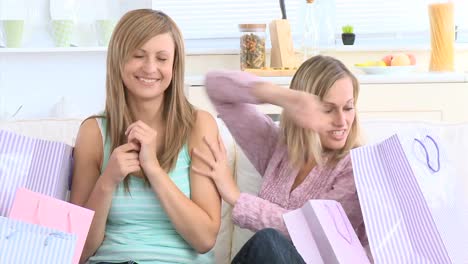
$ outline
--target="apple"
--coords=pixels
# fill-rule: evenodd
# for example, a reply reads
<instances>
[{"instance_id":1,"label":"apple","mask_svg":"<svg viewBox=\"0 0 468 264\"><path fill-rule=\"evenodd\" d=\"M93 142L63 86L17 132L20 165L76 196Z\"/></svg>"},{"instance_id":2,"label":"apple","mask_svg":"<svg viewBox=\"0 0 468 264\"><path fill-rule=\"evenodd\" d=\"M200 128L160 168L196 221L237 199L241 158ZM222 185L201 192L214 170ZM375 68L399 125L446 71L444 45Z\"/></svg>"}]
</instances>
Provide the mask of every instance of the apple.
<instances>
[{"instance_id":1,"label":"apple","mask_svg":"<svg viewBox=\"0 0 468 264\"><path fill-rule=\"evenodd\" d=\"M409 53L405 54L408 56L410 60L410 64L412 65L416 65L416 59L414 55L414 54Z\"/></svg>"},{"instance_id":2,"label":"apple","mask_svg":"<svg viewBox=\"0 0 468 264\"><path fill-rule=\"evenodd\" d=\"M391 66L391 62L393 58L393 55L387 55L381 59L383 60L381 61L384 61L386 65L387 66Z\"/></svg>"},{"instance_id":3,"label":"apple","mask_svg":"<svg viewBox=\"0 0 468 264\"><path fill-rule=\"evenodd\" d=\"M406 66L411 65L411 61L408 55L406 54L397 54L395 55L394 55L391 61L391 66Z\"/></svg>"}]
</instances>

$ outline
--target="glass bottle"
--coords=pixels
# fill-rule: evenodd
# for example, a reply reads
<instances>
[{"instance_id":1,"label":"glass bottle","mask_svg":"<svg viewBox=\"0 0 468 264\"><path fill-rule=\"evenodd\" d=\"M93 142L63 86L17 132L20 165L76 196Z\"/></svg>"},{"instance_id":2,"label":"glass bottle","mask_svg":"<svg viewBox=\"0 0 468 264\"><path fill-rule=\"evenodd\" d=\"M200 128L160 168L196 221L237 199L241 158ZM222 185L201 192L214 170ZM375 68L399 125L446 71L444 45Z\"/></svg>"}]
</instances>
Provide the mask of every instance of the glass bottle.
<instances>
[{"instance_id":1,"label":"glass bottle","mask_svg":"<svg viewBox=\"0 0 468 264\"><path fill-rule=\"evenodd\" d=\"M319 21L318 25L320 45L319 48L322 49L322 47L327 48L334 47L335 43L335 26L334 1L330 0L316 0L317 4L318 16L316 19Z\"/></svg>"},{"instance_id":2,"label":"glass bottle","mask_svg":"<svg viewBox=\"0 0 468 264\"><path fill-rule=\"evenodd\" d=\"M319 36L316 5L313 0L306 0L306 4L303 23L302 38L302 48L304 59L304 61L313 56L317 55L319 52Z\"/></svg>"}]
</instances>

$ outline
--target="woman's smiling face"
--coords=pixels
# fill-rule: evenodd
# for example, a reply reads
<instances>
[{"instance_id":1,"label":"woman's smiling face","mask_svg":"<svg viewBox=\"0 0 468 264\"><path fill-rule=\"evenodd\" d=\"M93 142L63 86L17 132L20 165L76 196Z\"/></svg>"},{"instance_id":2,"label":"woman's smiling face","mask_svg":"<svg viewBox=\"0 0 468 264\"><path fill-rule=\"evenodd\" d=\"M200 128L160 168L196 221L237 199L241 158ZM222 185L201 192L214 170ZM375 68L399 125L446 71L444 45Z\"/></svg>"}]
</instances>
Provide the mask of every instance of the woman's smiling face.
<instances>
[{"instance_id":1,"label":"woman's smiling face","mask_svg":"<svg viewBox=\"0 0 468 264\"><path fill-rule=\"evenodd\" d=\"M122 73L122 79L128 92L129 96L145 100L149 100L161 96L169 86L172 79L174 59L175 47L174 41L170 33L163 33L152 38L141 47L132 52L124 65Z\"/></svg>"},{"instance_id":2,"label":"woman's smiling face","mask_svg":"<svg viewBox=\"0 0 468 264\"><path fill-rule=\"evenodd\" d=\"M322 101L323 103L322 110L326 116L325 120L326 126L320 131L318 131L322 145L325 149L332 150L338 150L344 147L351 128L355 119L355 111L353 89L353 83L351 79L346 77L336 81L324 96Z\"/></svg>"}]
</instances>

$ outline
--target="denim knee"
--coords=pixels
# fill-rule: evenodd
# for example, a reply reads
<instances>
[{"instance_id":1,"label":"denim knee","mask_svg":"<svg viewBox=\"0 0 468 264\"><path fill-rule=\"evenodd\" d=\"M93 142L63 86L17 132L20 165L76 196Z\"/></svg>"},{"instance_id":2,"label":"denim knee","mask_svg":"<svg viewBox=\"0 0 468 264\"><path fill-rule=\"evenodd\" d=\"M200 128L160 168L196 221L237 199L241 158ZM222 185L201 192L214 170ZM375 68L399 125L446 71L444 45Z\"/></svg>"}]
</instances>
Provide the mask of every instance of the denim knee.
<instances>
[{"instance_id":1,"label":"denim knee","mask_svg":"<svg viewBox=\"0 0 468 264\"><path fill-rule=\"evenodd\" d=\"M270 241L274 241L285 238L283 234L282 234L277 230L273 228L265 228L255 233L254 237L256 237L256 239Z\"/></svg>"}]
</instances>

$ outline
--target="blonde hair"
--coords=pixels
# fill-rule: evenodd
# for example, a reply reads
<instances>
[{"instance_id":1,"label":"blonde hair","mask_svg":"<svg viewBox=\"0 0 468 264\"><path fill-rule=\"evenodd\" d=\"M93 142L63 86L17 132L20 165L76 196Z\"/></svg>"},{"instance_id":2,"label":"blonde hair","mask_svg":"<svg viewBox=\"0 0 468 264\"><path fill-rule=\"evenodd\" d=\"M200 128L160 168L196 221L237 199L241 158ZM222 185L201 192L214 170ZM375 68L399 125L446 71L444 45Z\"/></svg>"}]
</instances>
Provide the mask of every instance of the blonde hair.
<instances>
[{"instance_id":1,"label":"blonde hair","mask_svg":"<svg viewBox=\"0 0 468 264\"><path fill-rule=\"evenodd\" d=\"M125 130L132 123L136 121L133 114L127 104L127 94L121 74L126 62L130 57L132 52L142 46L153 37L161 34L168 33L172 36L175 46L172 80L164 95L163 110L163 116L166 124L162 155L157 157L163 169L169 171L174 168L179 152L188 139L195 120L195 110L184 95L184 57L185 59L183 37L175 22L163 12L149 9L138 9L126 13L117 24L111 38L108 49L107 60L105 116L107 120L107 129L111 144L111 151L126 142ZM128 191L128 178L125 178L125 186Z\"/></svg>"},{"instance_id":2,"label":"blonde hair","mask_svg":"<svg viewBox=\"0 0 468 264\"><path fill-rule=\"evenodd\" d=\"M359 92L359 84L356 78L346 67L343 63L332 57L319 55L311 58L304 62L298 69L291 82L290 88L296 90L307 92L316 95L322 100L327 93L337 80L348 77L352 80L353 86L354 106L356 106ZM287 147L289 157L293 165L299 167L313 158L318 165L323 163L324 152L318 133L298 126L282 112L280 124L281 130L281 137ZM328 160L330 162L336 162L344 156L353 148L359 146L359 130L358 115L356 110L355 117L345 144L343 148L332 152Z\"/></svg>"}]
</instances>

